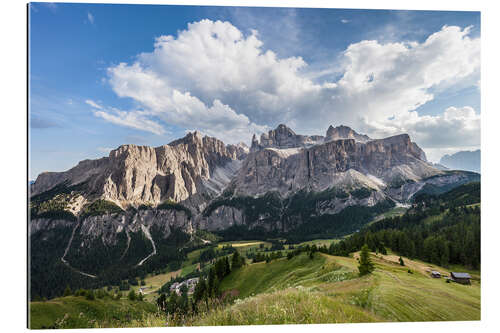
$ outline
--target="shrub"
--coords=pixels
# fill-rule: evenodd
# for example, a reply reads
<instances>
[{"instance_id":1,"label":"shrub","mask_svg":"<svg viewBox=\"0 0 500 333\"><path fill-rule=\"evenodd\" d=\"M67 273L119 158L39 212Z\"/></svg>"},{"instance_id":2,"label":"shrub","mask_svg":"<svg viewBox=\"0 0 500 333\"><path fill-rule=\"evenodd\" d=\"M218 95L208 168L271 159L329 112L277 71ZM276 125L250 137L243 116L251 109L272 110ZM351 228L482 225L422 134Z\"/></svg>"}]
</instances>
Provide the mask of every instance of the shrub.
<instances>
[{"instance_id":1,"label":"shrub","mask_svg":"<svg viewBox=\"0 0 500 333\"><path fill-rule=\"evenodd\" d=\"M85 298L88 300L95 300L95 295L93 290L88 290L86 293Z\"/></svg>"}]
</instances>

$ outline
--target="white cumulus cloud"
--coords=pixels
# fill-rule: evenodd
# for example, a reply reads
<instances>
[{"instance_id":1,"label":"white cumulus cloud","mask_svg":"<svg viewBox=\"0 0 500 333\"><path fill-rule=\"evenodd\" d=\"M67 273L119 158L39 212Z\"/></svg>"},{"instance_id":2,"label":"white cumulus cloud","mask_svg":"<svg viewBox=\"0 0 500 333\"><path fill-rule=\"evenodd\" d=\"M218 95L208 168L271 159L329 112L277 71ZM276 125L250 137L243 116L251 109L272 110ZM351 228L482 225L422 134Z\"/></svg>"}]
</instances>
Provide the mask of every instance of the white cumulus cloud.
<instances>
[{"instance_id":1,"label":"white cumulus cloud","mask_svg":"<svg viewBox=\"0 0 500 333\"><path fill-rule=\"evenodd\" d=\"M85 100L85 103L96 109L103 109L101 108L103 107L92 100L89 99Z\"/></svg>"},{"instance_id":2,"label":"white cumulus cloud","mask_svg":"<svg viewBox=\"0 0 500 333\"><path fill-rule=\"evenodd\" d=\"M421 116L414 110L434 98L435 94L457 85L474 85L480 80L480 38L470 38L470 28L445 26L422 42L381 43L375 40L366 40L350 44L340 56L340 68L323 68L324 72L342 73L339 79L328 81L311 74L307 63L300 57L279 58L273 51L264 49L257 30L245 35L229 22L204 20L190 24L176 36L161 36L155 39L153 52L139 54L134 63L121 63L107 69L107 81L118 96L133 99L144 111L95 112L97 116L114 123L143 129L155 133L161 132L159 121L189 129L196 129L230 142L248 141L254 132L261 132L280 123L286 123L298 131L314 133L325 130L329 124L345 124L371 135L412 129L423 147L434 147L440 142L439 133L433 133L429 128L453 128L463 131L473 131L469 121L480 117L476 112L464 108L448 109L436 117ZM461 141L471 142L478 139L479 133Z\"/></svg>"}]
</instances>

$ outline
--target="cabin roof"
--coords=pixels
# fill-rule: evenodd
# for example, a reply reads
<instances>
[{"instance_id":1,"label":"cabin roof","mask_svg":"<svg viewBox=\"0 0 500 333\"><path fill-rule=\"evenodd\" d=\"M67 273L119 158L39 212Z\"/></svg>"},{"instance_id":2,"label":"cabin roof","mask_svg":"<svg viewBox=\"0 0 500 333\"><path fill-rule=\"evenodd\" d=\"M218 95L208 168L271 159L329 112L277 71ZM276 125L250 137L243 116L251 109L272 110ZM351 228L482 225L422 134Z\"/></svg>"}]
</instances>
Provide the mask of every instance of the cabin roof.
<instances>
[{"instance_id":1,"label":"cabin roof","mask_svg":"<svg viewBox=\"0 0 500 333\"><path fill-rule=\"evenodd\" d=\"M455 278L466 278L470 279L471 277L468 273L456 272L451 272L451 275Z\"/></svg>"}]
</instances>

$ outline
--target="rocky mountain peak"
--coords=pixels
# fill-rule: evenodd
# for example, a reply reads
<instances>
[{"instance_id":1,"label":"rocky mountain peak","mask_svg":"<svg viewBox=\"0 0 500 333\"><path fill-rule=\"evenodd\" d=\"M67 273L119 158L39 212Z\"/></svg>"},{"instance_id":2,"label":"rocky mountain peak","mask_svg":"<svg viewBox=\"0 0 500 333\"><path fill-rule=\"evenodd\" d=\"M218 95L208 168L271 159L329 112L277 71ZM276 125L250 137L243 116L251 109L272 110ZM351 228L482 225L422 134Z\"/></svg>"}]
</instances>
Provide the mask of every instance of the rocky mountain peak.
<instances>
[{"instance_id":1,"label":"rocky mountain peak","mask_svg":"<svg viewBox=\"0 0 500 333\"><path fill-rule=\"evenodd\" d=\"M252 139L252 145L250 151L253 152L268 148L275 148L282 149L306 147L323 142L323 136L309 136L296 134L293 130L284 124L280 124L273 130L271 130L267 133L263 133L260 138L260 143L255 134Z\"/></svg>"},{"instance_id":2,"label":"rocky mountain peak","mask_svg":"<svg viewBox=\"0 0 500 333\"><path fill-rule=\"evenodd\" d=\"M339 125L341 126L334 127L330 125L326 133L325 141L331 141L343 139L353 139L359 142L366 142L372 140L366 135L362 135L358 133L349 127L344 125Z\"/></svg>"}]
</instances>

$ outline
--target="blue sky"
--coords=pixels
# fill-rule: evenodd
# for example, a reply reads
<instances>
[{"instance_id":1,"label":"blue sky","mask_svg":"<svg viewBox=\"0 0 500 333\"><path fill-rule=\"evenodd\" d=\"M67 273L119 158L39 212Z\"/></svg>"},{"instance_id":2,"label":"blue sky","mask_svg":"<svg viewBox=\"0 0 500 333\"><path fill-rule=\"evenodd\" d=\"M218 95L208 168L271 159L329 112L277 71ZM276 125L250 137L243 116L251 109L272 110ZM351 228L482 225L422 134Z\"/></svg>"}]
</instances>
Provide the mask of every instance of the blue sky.
<instances>
[{"instance_id":1,"label":"blue sky","mask_svg":"<svg viewBox=\"0 0 500 333\"><path fill-rule=\"evenodd\" d=\"M444 12L270 8L31 3L30 15L30 176L33 180L40 172L67 170L83 159L107 156L110 149L129 143L158 146L184 135L186 131L196 129L229 142L249 141L253 132L261 133L284 121L298 132L323 134L329 124L338 125L344 123L375 138L407 131L434 161L444 153L479 148L480 83L479 70L480 13L474 12Z\"/></svg>"}]
</instances>

